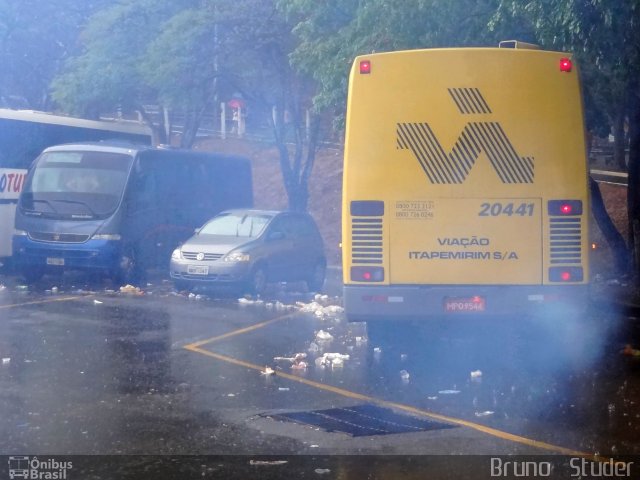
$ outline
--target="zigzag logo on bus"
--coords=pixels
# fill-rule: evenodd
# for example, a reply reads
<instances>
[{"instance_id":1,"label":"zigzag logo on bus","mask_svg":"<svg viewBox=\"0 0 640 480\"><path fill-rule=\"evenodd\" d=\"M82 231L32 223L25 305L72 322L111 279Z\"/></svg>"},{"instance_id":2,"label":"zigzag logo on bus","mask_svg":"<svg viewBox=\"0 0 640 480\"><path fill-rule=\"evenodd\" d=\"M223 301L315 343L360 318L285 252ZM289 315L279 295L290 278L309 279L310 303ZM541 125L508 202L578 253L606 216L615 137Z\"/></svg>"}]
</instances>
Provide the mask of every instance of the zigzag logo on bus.
<instances>
[{"instance_id":1,"label":"zigzag logo on bus","mask_svg":"<svg viewBox=\"0 0 640 480\"><path fill-rule=\"evenodd\" d=\"M518 154L499 123L491 121L485 122L470 122L464 127L451 152L447 153L434 134L428 123L397 123L397 149L410 149L419 162L431 182L435 184L460 184L465 180L481 152L486 154L493 168L503 183L511 184L534 183L534 157L522 157ZM453 88L447 90L461 114L485 115L493 113L477 88Z\"/></svg>"}]
</instances>

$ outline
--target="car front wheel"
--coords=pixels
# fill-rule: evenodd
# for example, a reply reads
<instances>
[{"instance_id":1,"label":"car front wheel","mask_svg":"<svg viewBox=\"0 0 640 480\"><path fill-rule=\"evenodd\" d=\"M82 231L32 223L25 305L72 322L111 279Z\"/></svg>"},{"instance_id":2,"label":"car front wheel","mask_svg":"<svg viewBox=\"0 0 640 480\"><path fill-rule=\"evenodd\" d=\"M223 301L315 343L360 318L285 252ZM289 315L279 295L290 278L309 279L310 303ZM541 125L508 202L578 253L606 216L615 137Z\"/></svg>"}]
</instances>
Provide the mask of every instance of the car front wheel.
<instances>
[{"instance_id":1,"label":"car front wheel","mask_svg":"<svg viewBox=\"0 0 640 480\"><path fill-rule=\"evenodd\" d=\"M249 277L247 285L247 289L249 294L255 295L259 295L263 294L266 289L267 283L267 271L263 265L257 265L252 271Z\"/></svg>"}]
</instances>

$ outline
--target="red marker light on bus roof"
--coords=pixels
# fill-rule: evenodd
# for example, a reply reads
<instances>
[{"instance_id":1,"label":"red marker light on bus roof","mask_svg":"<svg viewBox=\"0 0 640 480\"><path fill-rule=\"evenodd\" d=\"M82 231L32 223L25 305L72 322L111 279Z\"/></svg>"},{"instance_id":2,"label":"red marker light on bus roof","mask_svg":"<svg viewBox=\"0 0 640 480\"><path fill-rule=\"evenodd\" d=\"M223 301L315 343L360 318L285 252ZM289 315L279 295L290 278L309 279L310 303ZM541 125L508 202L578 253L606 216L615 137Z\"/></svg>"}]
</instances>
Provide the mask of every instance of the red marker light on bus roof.
<instances>
[{"instance_id":1,"label":"red marker light on bus roof","mask_svg":"<svg viewBox=\"0 0 640 480\"><path fill-rule=\"evenodd\" d=\"M361 75L362 74L370 74L371 72L371 62L368 60L361 60L359 66Z\"/></svg>"},{"instance_id":2,"label":"red marker light on bus roof","mask_svg":"<svg viewBox=\"0 0 640 480\"><path fill-rule=\"evenodd\" d=\"M561 58L560 61L560 71L563 72L571 72L572 68L572 61L568 58Z\"/></svg>"}]
</instances>

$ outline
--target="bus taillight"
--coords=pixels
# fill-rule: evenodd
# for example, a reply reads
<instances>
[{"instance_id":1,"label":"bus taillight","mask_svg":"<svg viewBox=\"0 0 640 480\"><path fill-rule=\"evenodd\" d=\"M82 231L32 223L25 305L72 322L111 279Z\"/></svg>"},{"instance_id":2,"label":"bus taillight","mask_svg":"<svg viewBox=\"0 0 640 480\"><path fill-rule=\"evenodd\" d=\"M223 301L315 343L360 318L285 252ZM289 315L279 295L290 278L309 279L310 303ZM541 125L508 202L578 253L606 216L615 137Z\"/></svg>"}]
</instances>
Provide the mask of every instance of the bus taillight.
<instances>
[{"instance_id":1,"label":"bus taillight","mask_svg":"<svg viewBox=\"0 0 640 480\"><path fill-rule=\"evenodd\" d=\"M549 280L553 282L582 282L584 277L582 267L549 267Z\"/></svg>"},{"instance_id":2,"label":"bus taillight","mask_svg":"<svg viewBox=\"0 0 640 480\"><path fill-rule=\"evenodd\" d=\"M582 200L550 200L548 203L548 214L552 216L573 216L582 215Z\"/></svg>"},{"instance_id":3,"label":"bus taillight","mask_svg":"<svg viewBox=\"0 0 640 480\"><path fill-rule=\"evenodd\" d=\"M384 281L384 269L381 267L355 266L351 268L351 280L359 282L380 282Z\"/></svg>"}]
</instances>

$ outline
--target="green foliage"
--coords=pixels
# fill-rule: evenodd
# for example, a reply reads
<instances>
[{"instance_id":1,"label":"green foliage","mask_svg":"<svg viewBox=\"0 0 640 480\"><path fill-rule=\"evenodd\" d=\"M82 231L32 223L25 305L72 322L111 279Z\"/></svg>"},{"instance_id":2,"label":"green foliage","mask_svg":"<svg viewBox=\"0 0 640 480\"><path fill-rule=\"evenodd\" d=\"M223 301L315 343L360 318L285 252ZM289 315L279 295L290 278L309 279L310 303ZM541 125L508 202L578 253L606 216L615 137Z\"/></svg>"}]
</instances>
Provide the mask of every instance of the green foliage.
<instances>
[{"instance_id":1,"label":"green foliage","mask_svg":"<svg viewBox=\"0 0 640 480\"><path fill-rule=\"evenodd\" d=\"M48 105L48 87L52 78L57 72L62 61L75 52L77 36L87 17L106 4L109 0L98 0L82 2L75 0L22 0L0 0L0 81L0 95L12 95L26 98L33 108L45 109Z\"/></svg>"},{"instance_id":2,"label":"green foliage","mask_svg":"<svg viewBox=\"0 0 640 480\"><path fill-rule=\"evenodd\" d=\"M497 44L496 32L490 31L487 26L495 11L497 0L461 0L454 2L443 0L337 0L318 2L307 0L280 0L279 6L289 17L298 19L294 31L298 39L298 44L291 57L294 66L312 76L320 85L314 104L318 110L332 108L343 114L346 101L348 74L355 56L374 52L421 48L465 46L483 46Z\"/></svg>"}]
</instances>

